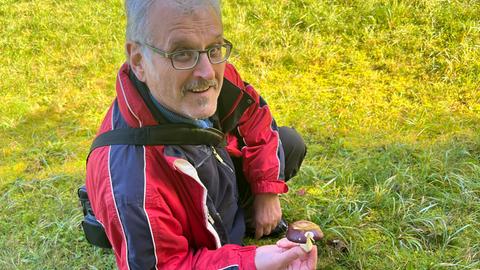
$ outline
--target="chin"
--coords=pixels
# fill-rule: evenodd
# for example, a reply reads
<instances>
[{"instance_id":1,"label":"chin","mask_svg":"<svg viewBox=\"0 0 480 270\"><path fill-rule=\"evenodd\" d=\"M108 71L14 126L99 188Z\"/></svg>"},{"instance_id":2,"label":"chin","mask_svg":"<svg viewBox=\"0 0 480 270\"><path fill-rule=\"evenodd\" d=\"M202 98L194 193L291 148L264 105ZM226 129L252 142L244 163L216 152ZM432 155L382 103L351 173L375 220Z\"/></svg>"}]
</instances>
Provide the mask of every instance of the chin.
<instances>
[{"instance_id":1,"label":"chin","mask_svg":"<svg viewBox=\"0 0 480 270\"><path fill-rule=\"evenodd\" d=\"M217 106L216 100L212 101L204 99L199 99L201 100L197 100L196 105L192 110L189 110L188 114L190 118L195 119L205 119L211 117L215 113Z\"/></svg>"},{"instance_id":2,"label":"chin","mask_svg":"<svg viewBox=\"0 0 480 270\"><path fill-rule=\"evenodd\" d=\"M210 117L213 116L216 110L216 106L215 108L210 108L202 110L195 111L191 111L188 113L188 117L192 119L205 119Z\"/></svg>"},{"instance_id":3,"label":"chin","mask_svg":"<svg viewBox=\"0 0 480 270\"><path fill-rule=\"evenodd\" d=\"M197 113L193 114L191 118L196 119L205 119L210 117L213 116L214 112L210 112L212 113Z\"/></svg>"}]
</instances>

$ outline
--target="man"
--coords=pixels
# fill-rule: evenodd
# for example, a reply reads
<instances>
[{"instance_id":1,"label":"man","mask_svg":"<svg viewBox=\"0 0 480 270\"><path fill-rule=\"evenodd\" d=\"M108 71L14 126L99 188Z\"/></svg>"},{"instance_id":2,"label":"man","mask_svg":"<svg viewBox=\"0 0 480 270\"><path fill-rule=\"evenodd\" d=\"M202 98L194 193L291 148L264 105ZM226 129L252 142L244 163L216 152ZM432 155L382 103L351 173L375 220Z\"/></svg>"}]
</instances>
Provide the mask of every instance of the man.
<instances>
[{"instance_id":1,"label":"man","mask_svg":"<svg viewBox=\"0 0 480 270\"><path fill-rule=\"evenodd\" d=\"M293 129L277 129L266 104L251 86L242 81L234 67L226 61L233 45L224 38L219 2L212 0L127 0L127 39L126 44L127 62L120 70L117 77L117 97L110 108L101 126L99 134L116 129L162 125L166 123L186 123L202 128L214 127L225 132L227 147L213 147L205 145L157 145L151 146L113 145L97 148L91 153L87 166L87 190L95 215L104 228L115 253L117 265L121 269L314 269L316 262L316 248L307 254L296 244L283 239L275 245L257 247L241 245L246 230L245 221L252 227L257 238L270 234L282 218L278 194L288 191L284 180L294 175L305 155L305 146ZM281 136L298 141L288 144L288 155L297 156L285 164ZM285 177L284 171L291 175Z\"/></svg>"}]
</instances>

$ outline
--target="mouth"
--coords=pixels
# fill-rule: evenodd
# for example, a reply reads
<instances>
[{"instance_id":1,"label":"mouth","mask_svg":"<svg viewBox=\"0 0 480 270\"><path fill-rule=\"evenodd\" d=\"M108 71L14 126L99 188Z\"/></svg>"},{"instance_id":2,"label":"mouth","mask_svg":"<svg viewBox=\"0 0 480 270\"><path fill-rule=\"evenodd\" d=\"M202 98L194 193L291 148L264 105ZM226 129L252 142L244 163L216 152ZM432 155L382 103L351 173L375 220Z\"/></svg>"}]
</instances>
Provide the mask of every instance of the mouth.
<instances>
[{"instance_id":1,"label":"mouth","mask_svg":"<svg viewBox=\"0 0 480 270\"><path fill-rule=\"evenodd\" d=\"M211 85L210 87L198 89L189 89L188 92L194 93L199 94L197 93L202 93L207 92L211 87L212 89Z\"/></svg>"}]
</instances>

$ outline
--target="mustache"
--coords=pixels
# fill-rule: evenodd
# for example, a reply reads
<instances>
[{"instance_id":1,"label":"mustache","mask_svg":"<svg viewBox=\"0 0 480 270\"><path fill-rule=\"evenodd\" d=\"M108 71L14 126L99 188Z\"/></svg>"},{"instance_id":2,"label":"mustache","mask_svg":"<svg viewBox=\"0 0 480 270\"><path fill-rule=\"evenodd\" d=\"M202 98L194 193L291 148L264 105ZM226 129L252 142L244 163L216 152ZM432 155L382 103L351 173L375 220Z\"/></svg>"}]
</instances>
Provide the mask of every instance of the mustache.
<instances>
[{"instance_id":1,"label":"mustache","mask_svg":"<svg viewBox=\"0 0 480 270\"><path fill-rule=\"evenodd\" d=\"M192 81L188 83L182 87L182 93L193 90L202 90L211 87L217 87L217 81L215 80L211 80L199 79L201 80Z\"/></svg>"}]
</instances>

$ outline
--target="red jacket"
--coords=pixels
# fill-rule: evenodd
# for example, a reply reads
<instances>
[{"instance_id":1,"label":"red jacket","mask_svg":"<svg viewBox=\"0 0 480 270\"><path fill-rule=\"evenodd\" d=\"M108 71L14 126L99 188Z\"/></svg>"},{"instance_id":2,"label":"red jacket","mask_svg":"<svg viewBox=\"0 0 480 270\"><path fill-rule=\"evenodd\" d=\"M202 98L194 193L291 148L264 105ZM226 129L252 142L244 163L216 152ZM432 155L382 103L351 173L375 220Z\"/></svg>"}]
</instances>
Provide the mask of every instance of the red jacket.
<instances>
[{"instance_id":1,"label":"red jacket","mask_svg":"<svg viewBox=\"0 0 480 270\"><path fill-rule=\"evenodd\" d=\"M200 180L194 167L186 160L165 151L166 147L161 145L156 146L112 145L98 148L93 151L88 159L86 184L92 207L99 222L103 225L114 250L118 267L122 269L254 269L255 246L221 245L218 233L209 221L209 216L206 204L207 190ZM278 132L268 107L252 87L242 81L239 75L232 65L227 64L217 111L222 129L227 135L229 154L243 159L244 173L254 193L283 193L287 191L287 186L283 181L283 160ZM158 124L129 77L129 66L125 63L118 73L116 85L117 97L110 108L97 135L112 129L131 127L140 127Z\"/></svg>"}]
</instances>

